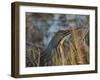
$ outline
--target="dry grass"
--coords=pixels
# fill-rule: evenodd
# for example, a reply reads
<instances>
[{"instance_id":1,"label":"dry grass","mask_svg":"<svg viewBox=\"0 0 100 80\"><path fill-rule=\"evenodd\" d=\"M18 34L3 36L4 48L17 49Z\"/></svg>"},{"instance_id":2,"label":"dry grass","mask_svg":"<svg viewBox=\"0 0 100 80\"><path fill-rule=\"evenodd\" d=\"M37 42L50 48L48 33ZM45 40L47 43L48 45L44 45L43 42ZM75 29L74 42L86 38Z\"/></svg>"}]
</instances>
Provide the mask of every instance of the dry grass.
<instances>
[{"instance_id":1,"label":"dry grass","mask_svg":"<svg viewBox=\"0 0 100 80\"><path fill-rule=\"evenodd\" d=\"M82 33L81 37L80 36L79 34L81 34L79 31L75 31L74 28L71 28L71 32L72 30L70 37L68 38L66 38L66 36L60 41L58 46L51 51L52 55L52 57L50 61L49 61L51 64L51 66L54 65L52 66L57 65L70 65L85 64L89 64L89 47L86 43L84 38L83 40L83 36L85 38ZM27 58L31 61L29 62L33 64L30 66L40 66L40 64L41 60L40 62L41 53L39 48L31 48L33 49L28 49L26 50L27 54ZM67 40L67 43L65 43L65 40ZM66 45L66 46L63 45L67 44ZM48 63L47 61L46 63Z\"/></svg>"}]
</instances>

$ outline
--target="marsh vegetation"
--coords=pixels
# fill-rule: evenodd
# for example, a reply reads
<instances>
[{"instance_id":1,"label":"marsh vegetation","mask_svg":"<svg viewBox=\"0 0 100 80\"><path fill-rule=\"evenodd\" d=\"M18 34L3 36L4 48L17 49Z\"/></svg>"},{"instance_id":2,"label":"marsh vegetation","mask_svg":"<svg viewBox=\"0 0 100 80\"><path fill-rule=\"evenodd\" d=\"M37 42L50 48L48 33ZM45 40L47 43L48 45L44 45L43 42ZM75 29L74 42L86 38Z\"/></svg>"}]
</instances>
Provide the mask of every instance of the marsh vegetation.
<instances>
[{"instance_id":1,"label":"marsh vegetation","mask_svg":"<svg viewBox=\"0 0 100 80\"><path fill-rule=\"evenodd\" d=\"M42 13L36 13L26 12L26 67L46 66L47 66L72 65L76 65L89 64L89 15L85 15L67 14L60 14Z\"/></svg>"}]
</instances>

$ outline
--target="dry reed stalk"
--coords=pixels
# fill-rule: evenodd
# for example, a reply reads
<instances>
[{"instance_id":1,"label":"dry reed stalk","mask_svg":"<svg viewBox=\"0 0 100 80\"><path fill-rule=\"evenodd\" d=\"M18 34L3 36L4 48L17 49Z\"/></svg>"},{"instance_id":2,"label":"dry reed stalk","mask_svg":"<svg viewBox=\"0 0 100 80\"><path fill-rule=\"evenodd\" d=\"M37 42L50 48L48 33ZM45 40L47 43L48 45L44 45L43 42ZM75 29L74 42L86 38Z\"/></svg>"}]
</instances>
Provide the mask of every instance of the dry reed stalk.
<instances>
[{"instance_id":1,"label":"dry reed stalk","mask_svg":"<svg viewBox=\"0 0 100 80\"><path fill-rule=\"evenodd\" d=\"M74 27L71 27L73 38L75 40L73 40L76 48L79 61L79 64L83 64L83 60L81 51L80 46L78 41L79 39L78 34L74 29Z\"/></svg>"},{"instance_id":2,"label":"dry reed stalk","mask_svg":"<svg viewBox=\"0 0 100 80\"><path fill-rule=\"evenodd\" d=\"M63 45L65 38L66 40L66 35L60 42L60 48L59 46L60 50L60 51L62 63L63 66L66 62L67 65L67 60L65 60L66 57L64 55L64 50Z\"/></svg>"},{"instance_id":3,"label":"dry reed stalk","mask_svg":"<svg viewBox=\"0 0 100 80\"><path fill-rule=\"evenodd\" d=\"M39 66L40 62L40 50L38 48L38 59L37 66Z\"/></svg>"},{"instance_id":4,"label":"dry reed stalk","mask_svg":"<svg viewBox=\"0 0 100 80\"><path fill-rule=\"evenodd\" d=\"M71 64L76 64L74 51L72 50L74 50L74 46L70 43L70 52Z\"/></svg>"}]
</instances>

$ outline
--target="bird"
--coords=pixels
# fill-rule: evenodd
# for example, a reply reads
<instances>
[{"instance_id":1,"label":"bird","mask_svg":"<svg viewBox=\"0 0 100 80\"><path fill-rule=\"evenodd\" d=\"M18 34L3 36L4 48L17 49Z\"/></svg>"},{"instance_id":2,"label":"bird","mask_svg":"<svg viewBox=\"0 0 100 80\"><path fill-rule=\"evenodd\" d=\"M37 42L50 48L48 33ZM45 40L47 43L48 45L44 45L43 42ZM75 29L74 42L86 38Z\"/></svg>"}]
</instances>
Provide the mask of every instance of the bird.
<instances>
[{"instance_id":1,"label":"bird","mask_svg":"<svg viewBox=\"0 0 100 80\"><path fill-rule=\"evenodd\" d=\"M59 44L64 37L72 33L72 30L70 29L66 30L60 30L56 33L55 34L49 43L46 49L42 52L41 51L40 62L40 66L52 66L52 59L53 55L57 54L58 53L54 53L56 49L59 45ZM82 30L82 28L76 28L73 30Z\"/></svg>"}]
</instances>

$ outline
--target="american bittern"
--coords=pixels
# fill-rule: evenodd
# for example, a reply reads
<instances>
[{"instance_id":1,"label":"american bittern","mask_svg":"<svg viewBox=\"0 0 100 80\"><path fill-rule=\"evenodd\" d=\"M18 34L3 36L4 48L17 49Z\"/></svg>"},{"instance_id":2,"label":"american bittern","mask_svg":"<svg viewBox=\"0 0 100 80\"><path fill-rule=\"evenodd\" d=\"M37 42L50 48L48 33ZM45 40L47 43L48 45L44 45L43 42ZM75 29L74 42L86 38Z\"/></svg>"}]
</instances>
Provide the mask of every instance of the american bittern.
<instances>
[{"instance_id":1,"label":"american bittern","mask_svg":"<svg viewBox=\"0 0 100 80\"><path fill-rule=\"evenodd\" d=\"M47 48L41 53L40 62L40 66L50 66L59 65L74 64L85 64L89 62L88 59L89 61L89 56L86 54L89 54L89 48L84 41L84 37L83 35L86 34L84 35L88 34L86 33L83 34L82 31L82 30L85 31L85 28L83 27L79 27L81 28L76 28L63 31L58 31L52 39L49 44ZM68 45L67 49L65 46L64 48L64 40L66 39L65 37L67 36L70 35L70 39L67 41L69 41L67 47ZM84 47L87 46L88 50Z\"/></svg>"}]
</instances>

